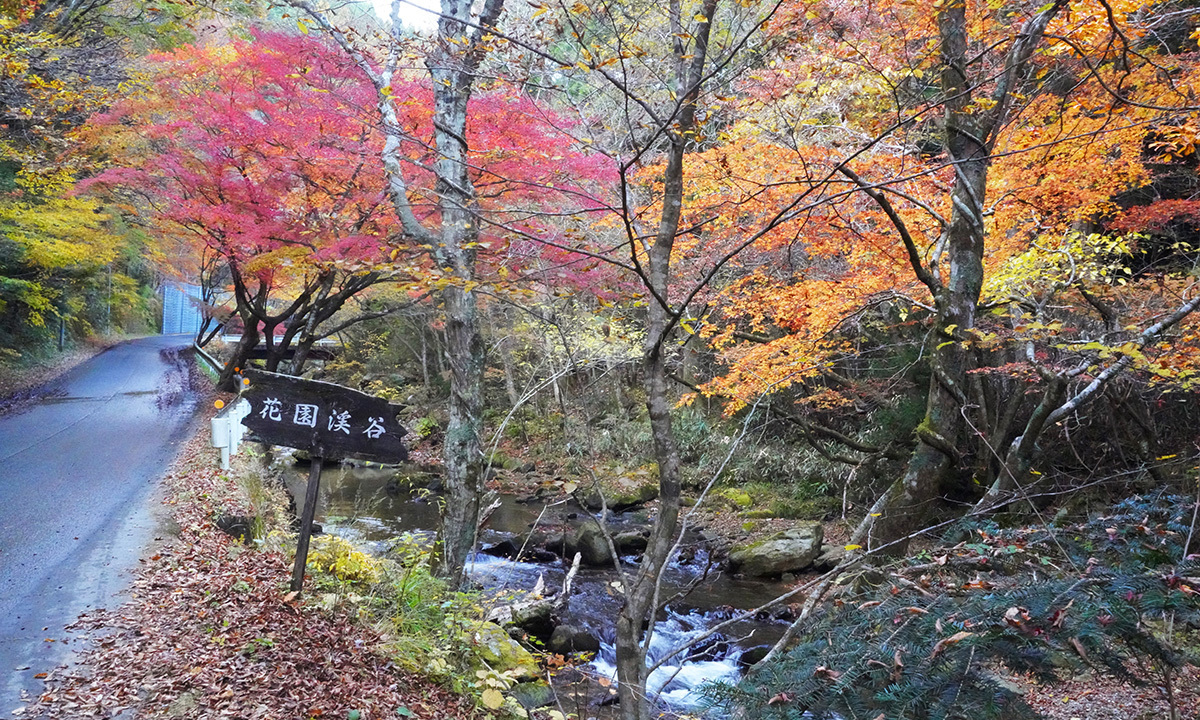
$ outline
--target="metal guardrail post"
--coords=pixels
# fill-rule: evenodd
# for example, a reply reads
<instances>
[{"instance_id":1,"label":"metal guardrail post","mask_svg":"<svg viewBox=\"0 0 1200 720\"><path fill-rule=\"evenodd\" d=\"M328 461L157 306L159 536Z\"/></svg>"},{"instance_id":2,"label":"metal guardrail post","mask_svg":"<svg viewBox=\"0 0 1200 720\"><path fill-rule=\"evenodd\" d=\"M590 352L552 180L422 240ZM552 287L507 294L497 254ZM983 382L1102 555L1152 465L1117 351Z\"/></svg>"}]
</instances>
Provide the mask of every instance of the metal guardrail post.
<instances>
[{"instance_id":1,"label":"metal guardrail post","mask_svg":"<svg viewBox=\"0 0 1200 720\"><path fill-rule=\"evenodd\" d=\"M210 365L211 368L219 374L224 368L223 364L211 355L202 349L200 346L193 343L193 348L197 357L198 357Z\"/></svg>"}]
</instances>

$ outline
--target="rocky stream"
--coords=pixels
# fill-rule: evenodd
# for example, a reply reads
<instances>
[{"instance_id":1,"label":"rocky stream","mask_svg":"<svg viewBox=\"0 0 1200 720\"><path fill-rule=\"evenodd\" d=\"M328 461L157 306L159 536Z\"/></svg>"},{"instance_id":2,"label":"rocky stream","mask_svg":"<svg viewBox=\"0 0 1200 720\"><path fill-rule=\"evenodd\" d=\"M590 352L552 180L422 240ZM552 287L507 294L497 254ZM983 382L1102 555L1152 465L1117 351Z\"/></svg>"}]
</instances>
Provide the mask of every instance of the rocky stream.
<instances>
[{"instance_id":1,"label":"rocky stream","mask_svg":"<svg viewBox=\"0 0 1200 720\"><path fill-rule=\"evenodd\" d=\"M615 676L614 621L618 606L619 577L590 513L572 500L549 504L530 497L500 495L480 537L480 551L472 556L468 572L473 581L488 592L533 589L540 581L547 589L560 587L576 551L584 557L565 609L551 624L526 628L553 653L593 652L594 658L578 672L559 673L554 686L562 706L582 717L609 715L605 706L613 700L610 680ZM383 551L391 540L405 533L433 535L438 523L437 497L427 490L428 479L398 482L394 469L333 466L323 472L316 520L329 532ZM658 617L649 657L653 663L669 650L744 610L756 607L789 589L777 579L748 577L727 571L728 562L711 548L703 533L691 532L665 575L666 596L676 596ZM701 686L707 682L736 680L780 636L792 618L789 607L732 625L665 663L651 675L650 689L665 711L694 713L702 708ZM652 509L636 508L610 515L608 525L624 567L635 568L652 518ZM291 495L302 498L306 477L302 467L286 474Z\"/></svg>"}]
</instances>

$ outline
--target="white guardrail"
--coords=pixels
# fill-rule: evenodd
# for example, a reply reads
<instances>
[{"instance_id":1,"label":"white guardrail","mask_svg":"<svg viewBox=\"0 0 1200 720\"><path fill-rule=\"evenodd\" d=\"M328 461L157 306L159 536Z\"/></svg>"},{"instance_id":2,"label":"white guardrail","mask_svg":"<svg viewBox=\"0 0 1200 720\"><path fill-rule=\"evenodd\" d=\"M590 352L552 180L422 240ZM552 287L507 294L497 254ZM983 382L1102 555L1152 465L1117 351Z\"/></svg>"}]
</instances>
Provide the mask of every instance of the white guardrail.
<instances>
[{"instance_id":1,"label":"white guardrail","mask_svg":"<svg viewBox=\"0 0 1200 720\"><path fill-rule=\"evenodd\" d=\"M221 450L221 467L226 470L230 469L230 458L236 451L246 431L240 420L250 413L250 403L246 400L240 398L232 404L221 408L211 421L211 446ZM211 366L215 372L220 373L222 369L221 363L198 346L193 345L197 357Z\"/></svg>"},{"instance_id":2,"label":"white guardrail","mask_svg":"<svg viewBox=\"0 0 1200 720\"><path fill-rule=\"evenodd\" d=\"M221 450L221 467L227 471L230 467L230 458L232 454L236 453L246 428L240 421L251 411L250 403L244 399L239 399L232 404L224 407L211 419L211 446Z\"/></svg>"}]
</instances>

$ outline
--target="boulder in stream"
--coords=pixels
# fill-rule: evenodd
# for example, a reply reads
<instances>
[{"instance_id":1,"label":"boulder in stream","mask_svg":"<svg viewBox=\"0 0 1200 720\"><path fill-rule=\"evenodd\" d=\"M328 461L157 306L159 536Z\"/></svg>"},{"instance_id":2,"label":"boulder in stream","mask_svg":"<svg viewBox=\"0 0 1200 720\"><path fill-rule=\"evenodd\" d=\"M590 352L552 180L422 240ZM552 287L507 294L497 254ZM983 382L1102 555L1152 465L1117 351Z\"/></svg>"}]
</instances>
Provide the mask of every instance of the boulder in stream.
<instances>
[{"instance_id":1,"label":"boulder in stream","mask_svg":"<svg viewBox=\"0 0 1200 720\"><path fill-rule=\"evenodd\" d=\"M846 559L847 552L844 548L837 546L826 546L814 561L813 566L814 571L823 572L833 569Z\"/></svg>"},{"instance_id":2,"label":"boulder in stream","mask_svg":"<svg viewBox=\"0 0 1200 720\"><path fill-rule=\"evenodd\" d=\"M531 653L510 637L504 629L495 623L485 622L474 632L474 654L491 669L499 673L507 673L519 680L531 680L540 678L540 671L537 663Z\"/></svg>"},{"instance_id":3,"label":"boulder in stream","mask_svg":"<svg viewBox=\"0 0 1200 720\"><path fill-rule=\"evenodd\" d=\"M534 637L544 642L551 636L555 626L555 621L553 617L553 603L549 598L543 601L514 607L512 617L512 624Z\"/></svg>"},{"instance_id":4,"label":"boulder in stream","mask_svg":"<svg viewBox=\"0 0 1200 720\"><path fill-rule=\"evenodd\" d=\"M544 563L557 561L560 557L555 553L538 546L531 541L523 543L516 539L510 538L495 544L481 548L481 552L488 555L527 562L539 562Z\"/></svg>"},{"instance_id":5,"label":"boulder in stream","mask_svg":"<svg viewBox=\"0 0 1200 720\"><path fill-rule=\"evenodd\" d=\"M823 539L823 527L819 522L799 523L792 528L748 545L734 547L729 554L729 564L731 569L749 576L762 577L774 577L784 573L801 571L811 567L820 553Z\"/></svg>"},{"instance_id":6,"label":"boulder in stream","mask_svg":"<svg viewBox=\"0 0 1200 720\"><path fill-rule=\"evenodd\" d=\"M618 554L623 555L637 555L642 553L647 549L649 532L648 530L630 530L616 534L613 538Z\"/></svg>"},{"instance_id":7,"label":"boulder in stream","mask_svg":"<svg viewBox=\"0 0 1200 720\"><path fill-rule=\"evenodd\" d=\"M739 656L738 663L739 669L744 673L750 670L756 664L765 658L771 648L765 645L747 649Z\"/></svg>"},{"instance_id":8,"label":"boulder in stream","mask_svg":"<svg viewBox=\"0 0 1200 720\"><path fill-rule=\"evenodd\" d=\"M567 624L563 624L555 628L548 645L551 652L565 655L576 652L598 652L600 648L600 641L593 633L581 627Z\"/></svg>"},{"instance_id":9,"label":"boulder in stream","mask_svg":"<svg viewBox=\"0 0 1200 720\"><path fill-rule=\"evenodd\" d=\"M658 479L656 473L644 468L640 468L633 471L604 478L599 481L599 488L586 484L580 487L576 497L587 509L599 512L606 504L608 511L617 512L638 506L657 498L659 493ZM600 497L603 492L603 503Z\"/></svg>"},{"instance_id":10,"label":"boulder in stream","mask_svg":"<svg viewBox=\"0 0 1200 720\"><path fill-rule=\"evenodd\" d=\"M566 534L560 530L539 530L532 532L529 538L528 544L559 556L565 555L565 550Z\"/></svg>"},{"instance_id":11,"label":"boulder in stream","mask_svg":"<svg viewBox=\"0 0 1200 720\"><path fill-rule=\"evenodd\" d=\"M593 521L587 521L569 534L565 540L566 550L564 557L570 557L577 552L582 556L582 563L591 566L611 566L614 558L610 546L599 525Z\"/></svg>"}]
</instances>

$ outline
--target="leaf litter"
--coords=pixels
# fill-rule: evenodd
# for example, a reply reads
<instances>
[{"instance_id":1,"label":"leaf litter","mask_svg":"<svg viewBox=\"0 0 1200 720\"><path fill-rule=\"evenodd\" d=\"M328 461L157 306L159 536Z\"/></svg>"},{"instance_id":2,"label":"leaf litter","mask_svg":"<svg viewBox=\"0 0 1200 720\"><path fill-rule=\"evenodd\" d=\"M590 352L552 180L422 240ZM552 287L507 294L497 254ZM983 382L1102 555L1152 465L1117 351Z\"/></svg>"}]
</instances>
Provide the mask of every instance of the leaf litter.
<instances>
[{"instance_id":1,"label":"leaf litter","mask_svg":"<svg viewBox=\"0 0 1200 720\"><path fill-rule=\"evenodd\" d=\"M328 610L299 602L289 593L290 557L247 549L216 528L210 519L241 504L235 483L218 468L202 432L188 442L163 482L166 504L180 536L145 559L129 591L132 600L112 611L100 609L82 615L68 629L90 640L76 664L59 667L47 674L44 693L12 714L26 718L272 718L398 718L473 718L479 715L472 701L426 679L401 671L379 649L379 636L339 608Z\"/></svg>"}]
</instances>

